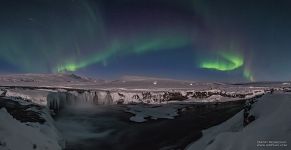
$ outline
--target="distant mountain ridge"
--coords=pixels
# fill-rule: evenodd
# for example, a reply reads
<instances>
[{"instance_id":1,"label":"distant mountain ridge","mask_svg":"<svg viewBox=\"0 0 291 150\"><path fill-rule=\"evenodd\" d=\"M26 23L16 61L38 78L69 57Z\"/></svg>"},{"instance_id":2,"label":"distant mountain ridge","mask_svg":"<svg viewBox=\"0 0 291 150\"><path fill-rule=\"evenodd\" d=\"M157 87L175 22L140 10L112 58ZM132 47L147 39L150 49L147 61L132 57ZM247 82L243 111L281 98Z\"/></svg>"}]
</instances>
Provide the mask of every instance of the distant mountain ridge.
<instances>
[{"instance_id":1,"label":"distant mountain ridge","mask_svg":"<svg viewBox=\"0 0 291 150\"><path fill-rule=\"evenodd\" d=\"M91 88L108 89L117 88L140 89L165 88L177 88L198 89L196 88L202 89L209 88L211 89L220 87L221 88L229 85L236 86L269 86L270 84L280 86L289 86L291 82L263 82L241 83L235 83L213 82L192 81L186 80L180 80L174 79L153 77L141 76L129 76L131 75L124 76L116 80L109 80L95 79L74 74L64 73L58 74L20 74L0 75L0 86L30 86L37 87L41 86L58 87L62 86L76 88Z\"/></svg>"}]
</instances>

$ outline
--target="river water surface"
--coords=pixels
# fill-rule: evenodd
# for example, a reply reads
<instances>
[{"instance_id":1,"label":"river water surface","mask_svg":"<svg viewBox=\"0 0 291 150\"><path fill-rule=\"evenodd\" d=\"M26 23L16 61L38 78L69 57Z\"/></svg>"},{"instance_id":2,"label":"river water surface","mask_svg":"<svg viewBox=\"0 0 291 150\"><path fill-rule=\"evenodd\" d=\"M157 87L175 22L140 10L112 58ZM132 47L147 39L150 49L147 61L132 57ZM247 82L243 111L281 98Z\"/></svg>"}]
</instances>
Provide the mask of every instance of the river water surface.
<instances>
[{"instance_id":1,"label":"river water surface","mask_svg":"<svg viewBox=\"0 0 291 150\"><path fill-rule=\"evenodd\" d=\"M60 112L56 119L57 126L66 140L66 150L156 150L160 149L165 150L175 150L184 149L189 144L202 136L202 130L218 124L228 119L242 109L242 102L231 102L233 103L214 104L192 105L185 111L181 111L176 119L164 119L152 120L142 123L137 123L129 121L132 114L125 112L126 106L122 105L101 106L82 106L66 108Z\"/></svg>"}]
</instances>

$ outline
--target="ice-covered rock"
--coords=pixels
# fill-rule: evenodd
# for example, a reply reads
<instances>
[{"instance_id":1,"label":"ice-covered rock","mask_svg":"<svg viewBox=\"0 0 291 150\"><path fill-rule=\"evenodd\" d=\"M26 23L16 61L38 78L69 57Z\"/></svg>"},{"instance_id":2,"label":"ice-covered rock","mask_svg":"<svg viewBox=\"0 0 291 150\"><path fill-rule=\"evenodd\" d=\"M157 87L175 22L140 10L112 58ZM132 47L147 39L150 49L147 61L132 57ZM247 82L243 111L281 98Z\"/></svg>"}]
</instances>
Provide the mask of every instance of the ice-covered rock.
<instances>
[{"instance_id":1,"label":"ice-covered rock","mask_svg":"<svg viewBox=\"0 0 291 150\"><path fill-rule=\"evenodd\" d=\"M249 99L258 96L262 95L267 91L264 89L258 89L252 88L235 91L223 90L219 89L203 90L201 91L185 89L165 89L161 90L139 89L134 90L122 89L115 89L107 90L97 89L95 90L75 89L58 88L50 89L35 88L31 89L32 88L16 88L6 89L5 97L16 98L14 99L20 98L42 106L46 106L51 109L58 111L68 105L81 104L103 105L118 104L135 104L139 103L150 104L159 104L171 102L187 101L198 102L221 102L238 100L245 99Z\"/></svg>"},{"instance_id":2,"label":"ice-covered rock","mask_svg":"<svg viewBox=\"0 0 291 150\"><path fill-rule=\"evenodd\" d=\"M48 91L40 89L31 90L29 89L19 89L15 88L17 89L7 89L6 97L16 98L20 98L31 101L32 102L43 106L47 105L47 95L48 95L50 91Z\"/></svg>"}]
</instances>

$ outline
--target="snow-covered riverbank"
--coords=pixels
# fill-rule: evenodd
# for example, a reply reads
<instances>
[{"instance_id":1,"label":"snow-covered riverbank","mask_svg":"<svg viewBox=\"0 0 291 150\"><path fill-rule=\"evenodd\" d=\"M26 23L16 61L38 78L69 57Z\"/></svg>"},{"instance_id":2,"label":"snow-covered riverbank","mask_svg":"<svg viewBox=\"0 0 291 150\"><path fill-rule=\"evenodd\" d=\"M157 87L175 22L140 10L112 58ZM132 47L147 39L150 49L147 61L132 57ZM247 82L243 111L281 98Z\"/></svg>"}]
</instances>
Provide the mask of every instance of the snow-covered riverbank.
<instances>
[{"instance_id":1,"label":"snow-covered riverbank","mask_svg":"<svg viewBox=\"0 0 291 150\"><path fill-rule=\"evenodd\" d=\"M291 135L291 94L283 94L267 95L262 98L256 103L255 103L251 109L250 114L255 116L256 120L244 127L243 126L243 111L237 114L230 119L223 123L219 125L215 126L203 131L203 135L202 138L190 145L187 149L190 150L219 150L223 149L236 150L247 150L270 149L275 149L286 150L290 149Z\"/></svg>"},{"instance_id":2,"label":"snow-covered riverbank","mask_svg":"<svg viewBox=\"0 0 291 150\"><path fill-rule=\"evenodd\" d=\"M54 121L51 117L47 108L34 105L28 102L23 101L21 104L17 101L9 99L4 98L0 98L0 150L53 150L61 150L65 145L63 138L54 125Z\"/></svg>"}]
</instances>

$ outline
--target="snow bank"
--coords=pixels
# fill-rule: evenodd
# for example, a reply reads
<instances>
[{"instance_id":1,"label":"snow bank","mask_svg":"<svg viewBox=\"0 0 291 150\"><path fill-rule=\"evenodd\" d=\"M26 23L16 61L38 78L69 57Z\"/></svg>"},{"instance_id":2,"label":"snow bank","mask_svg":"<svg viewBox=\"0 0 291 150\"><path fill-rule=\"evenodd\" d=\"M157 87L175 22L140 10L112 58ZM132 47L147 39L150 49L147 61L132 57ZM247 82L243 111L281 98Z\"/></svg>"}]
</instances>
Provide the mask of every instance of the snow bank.
<instances>
[{"instance_id":1,"label":"snow bank","mask_svg":"<svg viewBox=\"0 0 291 150\"><path fill-rule=\"evenodd\" d=\"M6 97L17 98L21 98L25 100L28 100L36 104L43 106L47 105L47 96L50 91L47 91L39 89L34 90L20 89L9 89L8 91L7 89Z\"/></svg>"},{"instance_id":2,"label":"snow bank","mask_svg":"<svg viewBox=\"0 0 291 150\"><path fill-rule=\"evenodd\" d=\"M204 131L202 138L188 146L188 150L231 150L245 150L270 149L290 149L290 144L288 148L286 145L291 142L291 94L278 94L276 95L269 95L264 97L254 104L251 110L251 114L255 116L256 120L252 122L247 126L243 128L243 112L241 112L225 122L217 126L208 129Z\"/></svg>"},{"instance_id":3,"label":"snow bank","mask_svg":"<svg viewBox=\"0 0 291 150\"><path fill-rule=\"evenodd\" d=\"M223 96L219 95L213 95L205 99L206 102L218 102L224 100L222 99L226 100L225 99Z\"/></svg>"},{"instance_id":4,"label":"snow bank","mask_svg":"<svg viewBox=\"0 0 291 150\"><path fill-rule=\"evenodd\" d=\"M27 124L22 123L15 119L3 108L4 109L0 109L0 149L3 150L34 150L32 149L41 150L61 150L61 148L58 142L59 137L58 139L56 132L52 131L53 129L48 124L42 125L41 125L37 123L25 123Z\"/></svg>"},{"instance_id":5,"label":"snow bank","mask_svg":"<svg viewBox=\"0 0 291 150\"><path fill-rule=\"evenodd\" d=\"M287 82L283 82L285 83L282 83L282 85L291 85L291 83Z\"/></svg>"}]
</instances>

